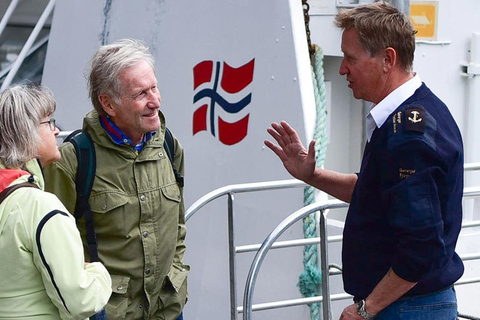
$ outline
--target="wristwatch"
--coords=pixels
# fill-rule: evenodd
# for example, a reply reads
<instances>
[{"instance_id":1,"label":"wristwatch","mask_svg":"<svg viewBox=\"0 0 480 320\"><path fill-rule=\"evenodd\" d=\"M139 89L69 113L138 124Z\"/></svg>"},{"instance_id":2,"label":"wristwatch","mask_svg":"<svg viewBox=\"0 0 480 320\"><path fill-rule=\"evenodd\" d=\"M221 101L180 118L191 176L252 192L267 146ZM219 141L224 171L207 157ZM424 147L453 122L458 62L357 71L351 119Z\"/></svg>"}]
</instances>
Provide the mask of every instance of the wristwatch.
<instances>
[{"instance_id":1,"label":"wristwatch","mask_svg":"<svg viewBox=\"0 0 480 320\"><path fill-rule=\"evenodd\" d=\"M357 305L357 312L362 318L371 320L375 319L376 315L369 314L366 310L365 300L363 299L359 301Z\"/></svg>"}]
</instances>

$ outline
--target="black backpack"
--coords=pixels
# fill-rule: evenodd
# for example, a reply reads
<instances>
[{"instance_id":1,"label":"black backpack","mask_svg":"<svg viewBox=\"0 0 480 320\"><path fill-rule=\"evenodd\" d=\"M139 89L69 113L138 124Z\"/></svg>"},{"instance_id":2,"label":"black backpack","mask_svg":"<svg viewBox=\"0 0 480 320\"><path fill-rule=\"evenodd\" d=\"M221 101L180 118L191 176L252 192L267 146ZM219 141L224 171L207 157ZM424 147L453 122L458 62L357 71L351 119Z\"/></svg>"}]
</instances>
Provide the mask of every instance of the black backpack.
<instances>
[{"instance_id":1,"label":"black backpack","mask_svg":"<svg viewBox=\"0 0 480 320\"><path fill-rule=\"evenodd\" d=\"M65 138L63 142L71 142L74 146L76 153L78 166L75 181L77 197L74 213L74 217L78 221L81 217L85 217L86 236L87 240L88 250L91 262L99 261L97 249L97 243L94 228L93 216L88 202L95 177L96 167L96 157L93 142L89 134L78 129ZM174 146L173 137L169 129L166 128L164 147L171 163L176 180L180 187L184 187L184 179L175 167L173 159L174 151Z\"/></svg>"}]
</instances>

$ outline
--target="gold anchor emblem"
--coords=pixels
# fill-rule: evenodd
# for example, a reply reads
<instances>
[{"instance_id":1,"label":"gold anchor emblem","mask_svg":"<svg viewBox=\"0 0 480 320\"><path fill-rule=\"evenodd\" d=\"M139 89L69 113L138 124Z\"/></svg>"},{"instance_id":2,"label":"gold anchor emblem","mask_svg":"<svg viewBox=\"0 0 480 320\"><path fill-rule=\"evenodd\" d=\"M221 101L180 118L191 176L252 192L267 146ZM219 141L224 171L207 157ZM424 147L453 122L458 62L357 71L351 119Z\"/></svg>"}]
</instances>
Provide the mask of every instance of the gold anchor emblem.
<instances>
[{"instance_id":1,"label":"gold anchor emblem","mask_svg":"<svg viewBox=\"0 0 480 320\"><path fill-rule=\"evenodd\" d=\"M413 119L412 117L408 117L408 118L411 122L416 123L420 122L424 119L420 118L418 118L418 115L421 114L417 111L411 111L412 115L413 113Z\"/></svg>"}]
</instances>

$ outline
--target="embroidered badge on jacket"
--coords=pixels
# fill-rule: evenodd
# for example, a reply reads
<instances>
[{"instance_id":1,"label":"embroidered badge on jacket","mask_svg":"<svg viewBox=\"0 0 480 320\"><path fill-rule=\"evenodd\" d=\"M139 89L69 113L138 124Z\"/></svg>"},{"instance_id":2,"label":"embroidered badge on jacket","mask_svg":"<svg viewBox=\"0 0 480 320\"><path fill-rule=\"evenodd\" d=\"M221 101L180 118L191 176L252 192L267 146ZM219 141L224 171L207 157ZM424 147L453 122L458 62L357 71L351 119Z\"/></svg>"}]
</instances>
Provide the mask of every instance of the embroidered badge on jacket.
<instances>
[{"instance_id":1,"label":"embroidered badge on jacket","mask_svg":"<svg viewBox=\"0 0 480 320\"><path fill-rule=\"evenodd\" d=\"M404 116L405 116L404 120L404 130L407 131L413 131L421 133L425 133L425 111L422 107L418 106L413 106L405 109Z\"/></svg>"}]
</instances>

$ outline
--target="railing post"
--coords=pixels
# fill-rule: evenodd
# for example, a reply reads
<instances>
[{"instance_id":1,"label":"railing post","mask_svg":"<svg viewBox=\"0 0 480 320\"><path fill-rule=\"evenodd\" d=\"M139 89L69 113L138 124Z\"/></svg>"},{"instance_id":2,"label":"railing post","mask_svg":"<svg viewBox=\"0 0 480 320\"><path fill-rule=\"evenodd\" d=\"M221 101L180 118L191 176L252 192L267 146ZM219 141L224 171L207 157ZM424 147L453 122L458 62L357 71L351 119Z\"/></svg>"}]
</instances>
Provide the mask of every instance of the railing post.
<instances>
[{"instance_id":1,"label":"railing post","mask_svg":"<svg viewBox=\"0 0 480 320\"><path fill-rule=\"evenodd\" d=\"M237 290L236 283L237 285L236 272L236 249L234 231L234 212L233 207L234 197L233 193L228 193L228 231L229 253L229 263L230 285L230 300L231 320L236 320L237 316Z\"/></svg>"},{"instance_id":2,"label":"railing post","mask_svg":"<svg viewBox=\"0 0 480 320\"><path fill-rule=\"evenodd\" d=\"M325 214L325 210L320 210L319 225L320 236L321 260L322 282L322 304L323 318L324 320L331 319L330 305L330 301L329 276L328 249L328 239L327 226Z\"/></svg>"}]
</instances>

